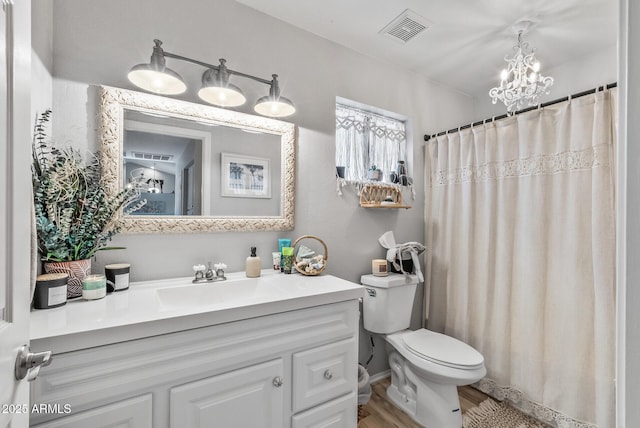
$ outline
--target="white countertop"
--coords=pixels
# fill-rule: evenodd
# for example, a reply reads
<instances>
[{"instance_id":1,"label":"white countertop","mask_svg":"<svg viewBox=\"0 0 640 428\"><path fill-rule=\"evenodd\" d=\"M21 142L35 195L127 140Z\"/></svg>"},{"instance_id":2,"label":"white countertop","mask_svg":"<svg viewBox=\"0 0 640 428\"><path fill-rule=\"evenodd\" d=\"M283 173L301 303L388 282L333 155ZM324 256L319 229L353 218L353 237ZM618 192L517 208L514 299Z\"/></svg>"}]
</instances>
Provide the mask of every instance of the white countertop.
<instances>
[{"instance_id":1,"label":"white countertop","mask_svg":"<svg viewBox=\"0 0 640 428\"><path fill-rule=\"evenodd\" d=\"M330 275L308 276L297 274L286 275L272 270L263 270L260 278L248 279L243 272L227 274L227 281L192 284L192 277L131 283L129 289L108 294L104 299L88 301L81 298L68 301L66 305L57 308L32 311L30 319L30 337L33 351L49 349L59 353L217 324L355 299L363 296L363 286Z\"/></svg>"}]
</instances>

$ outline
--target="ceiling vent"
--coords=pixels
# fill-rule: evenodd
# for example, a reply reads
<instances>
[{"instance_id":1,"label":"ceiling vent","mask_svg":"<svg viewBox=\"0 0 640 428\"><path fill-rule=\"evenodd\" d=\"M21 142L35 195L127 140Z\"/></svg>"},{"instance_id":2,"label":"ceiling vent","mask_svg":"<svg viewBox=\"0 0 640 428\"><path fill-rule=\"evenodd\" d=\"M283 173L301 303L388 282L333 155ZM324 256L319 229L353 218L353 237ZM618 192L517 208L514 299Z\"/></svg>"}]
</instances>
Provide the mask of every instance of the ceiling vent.
<instances>
[{"instance_id":1,"label":"ceiling vent","mask_svg":"<svg viewBox=\"0 0 640 428\"><path fill-rule=\"evenodd\" d=\"M164 154L144 152L136 152L132 151L130 154L131 158L148 160L159 161L172 161L173 155L168 154Z\"/></svg>"},{"instance_id":2,"label":"ceiling vent","mask_svg":"<svg viewBox=\"0 0 640 428\"><path fill-rule=\"evenodd\" d=\"M412 11L407 9L380 31L379 34L403 44L407 43L419 34L431 26L431 22Z\"/></svg>"}]
</instances>

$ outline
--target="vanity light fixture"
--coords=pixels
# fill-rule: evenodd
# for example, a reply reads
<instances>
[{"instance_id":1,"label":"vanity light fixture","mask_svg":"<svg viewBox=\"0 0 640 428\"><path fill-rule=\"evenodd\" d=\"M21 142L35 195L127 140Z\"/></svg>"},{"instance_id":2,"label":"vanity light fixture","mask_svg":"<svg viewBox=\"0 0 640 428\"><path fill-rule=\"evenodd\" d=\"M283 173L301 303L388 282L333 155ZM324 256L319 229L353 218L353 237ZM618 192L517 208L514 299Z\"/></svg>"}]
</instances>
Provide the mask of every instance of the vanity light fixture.
<instances>
[{"instance_id":1,"label":"vanity light fixture","mask_svg":"<svg viewBox=\"0 0 640 428\"><path fill-rule=\"evenodd\" d=\"M202 77L202 86L197 95L207 103L222 107L235 107L246 103L246 98L240 88L228 81L231 75L244 77L270 86L269 95L262 97L255 103L254 110L259 114L272 117L287 117L296 111L292 101L280 95L280 89L276 74L272 74L272 79L268 80L226 68L226 59L219 59L219 65L214 65L164 51L160 40L154 39L155 46L149 63L135 65L128 73L128 79L135 85L144 90L163 95L176 95L185 92L187 87L180 75L167 67L165 58L172 58L196 64L207 68Z\"/></svg>"},{"instance_id":2,"label":"vanity light fixture","mask_svg":"<svg viewBox=\"0 0 640 428\"><path fill-rule=\"evenodd\" d=\"M528 50L528 44L522 42L522 35L530 29L534 22L527 20L521 20L512 26L513 31L517 34L517 45L513 47L515 54L510 59L507 54L504 59L507 63L507 68L502 70L500 86L490 89L489 94L494 105L499 100L505 104L508 113L512 113L525 107L538 104L539 97L549 93L549 88L553 83L553 78L542 76L540 72L540 63L535 59L534 49Z\"/></svg>"}]
</instances>

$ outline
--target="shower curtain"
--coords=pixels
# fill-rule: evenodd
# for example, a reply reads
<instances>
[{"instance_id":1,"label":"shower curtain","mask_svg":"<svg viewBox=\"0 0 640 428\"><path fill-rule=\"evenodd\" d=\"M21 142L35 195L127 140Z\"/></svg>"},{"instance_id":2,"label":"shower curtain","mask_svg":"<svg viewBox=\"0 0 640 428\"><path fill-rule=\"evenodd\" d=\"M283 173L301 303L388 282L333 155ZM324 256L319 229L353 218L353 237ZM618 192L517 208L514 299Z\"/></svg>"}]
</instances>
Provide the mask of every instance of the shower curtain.
<instances>
[{"instance_id":1,"label":"shower curtain","mask_svg":"<svg viewBox=\"0 0 640 428\"><path fill-rule=\"evenodd\" d=\"M558 427L585 428L614 426L615 300L615 242L614 183L615 89L582 97L494 122L441 136L426 145L427 182L426 215L427 269L428 327L455 337L471 345L484 355L488 376L479 383L480 389Z\"/></svg>"}]
</instances>

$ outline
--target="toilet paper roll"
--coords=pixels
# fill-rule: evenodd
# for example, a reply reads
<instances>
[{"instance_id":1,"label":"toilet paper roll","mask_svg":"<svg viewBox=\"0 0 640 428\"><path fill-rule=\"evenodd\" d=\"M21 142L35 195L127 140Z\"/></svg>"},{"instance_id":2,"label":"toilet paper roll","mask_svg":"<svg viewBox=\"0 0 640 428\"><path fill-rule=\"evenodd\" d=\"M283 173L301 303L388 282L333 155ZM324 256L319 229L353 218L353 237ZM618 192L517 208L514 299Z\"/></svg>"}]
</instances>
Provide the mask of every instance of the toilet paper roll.
<instances>
[{"instance_id":1,"label":"toilet paper roll","mask_svg":"<svg viewBox=\"0 0 640 428\"><path fill-rule=\"evenodd\" d=\"M375 276L387 276L388 274L388 269L387 260L383 259L375 259L373 260L372 261L372 274Z\"/></svg>"}]
</instances>

